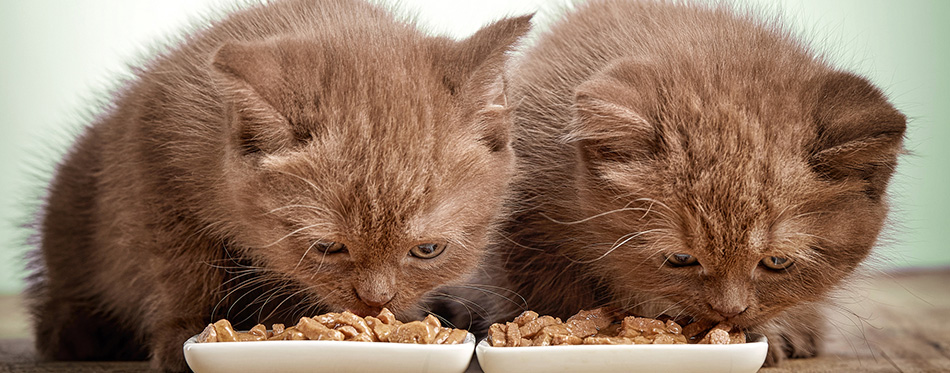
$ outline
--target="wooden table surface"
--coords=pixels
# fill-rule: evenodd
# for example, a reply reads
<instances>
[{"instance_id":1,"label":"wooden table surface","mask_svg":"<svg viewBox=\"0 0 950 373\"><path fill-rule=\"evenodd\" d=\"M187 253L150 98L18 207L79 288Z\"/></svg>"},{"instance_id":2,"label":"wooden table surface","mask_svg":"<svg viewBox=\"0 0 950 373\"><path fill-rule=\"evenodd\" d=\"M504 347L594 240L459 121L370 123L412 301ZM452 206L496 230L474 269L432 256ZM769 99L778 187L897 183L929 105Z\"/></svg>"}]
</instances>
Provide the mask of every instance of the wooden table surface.
<instances>
[{"instance_id":1,"label":"wooden table surface","mask_svg":"<svg viewBox=\"0 0 950 373\"><path fill-rule=\"evenodd\" d=\"M759 369L763 373L806 372L863 372L950 372L950 268L910 270L880 274L857 282L850 292L836 296L839 309L828 310L830 321L822 354L818 358L787 360L780 367ZM0 372L135 372L147 370L147 362L36 362L23 308L19 296L0 296ZM479 372L477 365L472 365L469 372Z\"/></svg>"}]
</instances>

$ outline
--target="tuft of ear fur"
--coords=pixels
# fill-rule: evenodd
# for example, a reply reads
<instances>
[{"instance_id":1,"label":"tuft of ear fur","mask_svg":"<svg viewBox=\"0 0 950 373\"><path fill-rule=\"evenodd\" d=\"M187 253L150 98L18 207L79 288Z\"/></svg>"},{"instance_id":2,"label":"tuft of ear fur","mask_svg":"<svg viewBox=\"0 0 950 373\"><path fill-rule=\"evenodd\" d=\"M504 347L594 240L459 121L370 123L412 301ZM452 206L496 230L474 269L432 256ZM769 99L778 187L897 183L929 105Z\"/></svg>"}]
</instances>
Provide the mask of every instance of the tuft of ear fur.
<instances>
[{"instance_id":1,"label":"tuft of ear fur","mask_svg":"<svg viewBox=\"0 0 950 373\"><path fill-rule=\"evenodd\" d=\"M443 83L452 96L458 97L462 102L462 107L470 108L471 112L463 114L472 119L483 143L492 151L496 152L508 149L510 128L504 75L509 52L513 50L517 42L530 30L532 14L497 21L481 29L468 38L454 45L437 67L443 74Z\"/></svg>"},{"instance_id":2,"label":"tuft of ear fur","mask_svg":"<svg viewBox=\"0 0 950 373\"><path fill-rule=\"evenodd\" d=\"M280 97L281 81L279 58L275 46L265 43L244 43L232 42L221 46L213 56L211 63L213 81L227 107L233 143L245 155L276 152L291 147L294 143L295 135L288 121L268 98Z\"/></svg>"},{"instance_id":3,"label":"tuft of ear fur","mask_svg":"<svg viewBox=\"0 0 950 373\"><path fill-rule=\"evenodd\" d=\"M494 99L504 92L494 87L487 87L488 83L495 82L503 73L508 52L514 49L516 43L530 30L532 14L518 17L502 19L482 28L468 38L455 45L453 49L448 53L441 67L444 73L443 82L453 95L467 88L472 89L471 85L486 86L489 99Z\"/></svg>"},{"instance_id":4,"label":"tuft of ear fur","mask_svg":"<svg viewBox=\"0 0 950 373\"><path fill-rule=\"evenodd\" d=\"M831 180L863 180L866 184L865 192L872 199L879 199L884 191L896 164L898 155L901 151L903 138L906 127L906 118L889 103L881 92L865 79L849 73L837 72L820 77L812 83L812 95L815 105L812 117L818 129L816 139L811 150L809 162L813 168L821 177Z\"/></svg>"},{"instance_id":5,"label":"tuft of ear fur","mask_svg":"<svg viewBox=\"0 0 950 373\"><path fill-rule=\"evenodd\" d=\"M585 161L594 163L615 162L648 159L659 151L658 129L652 115L657 99L657 83L655 71L647 65L632 61L620 61L580 85L575 91L573 110L574 117L568 128L566 141L576 142Z\"/></svg>"}]
</instances>

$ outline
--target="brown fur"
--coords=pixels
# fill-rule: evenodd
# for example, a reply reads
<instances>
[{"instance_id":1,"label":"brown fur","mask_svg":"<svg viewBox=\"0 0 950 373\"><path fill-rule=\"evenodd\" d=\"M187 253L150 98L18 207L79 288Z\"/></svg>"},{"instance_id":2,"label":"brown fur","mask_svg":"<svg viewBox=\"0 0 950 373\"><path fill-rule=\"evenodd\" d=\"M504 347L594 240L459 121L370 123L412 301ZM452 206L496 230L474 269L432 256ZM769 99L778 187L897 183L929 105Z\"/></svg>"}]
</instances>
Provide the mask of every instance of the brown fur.
<instances>
[{"instance_id":1,"label":"brown fur","mask_svg":"<svg viewBox=\"0 0 950 373\"><path fill-rule=\"evenodd\" d=\"M822 324L817 307L869 254L886 216L885 190L901 148L906 119L865 79L834 69L778 23L733 10L730 6L648 1L598 0L583 4L543 34L512 71L509 95L515 120L515 147L524 176L517 184L517 212L506 228L508 242L501 246L499 261L508 273L507 286L525 298L527 308L564 318L585 307L612 306L651 317L664 313L720 322L727 321L768 335L772 348L769 365L785 357L814 356ZM794 259L795 263L785 271L766 270L759 261L772 256ZM668 254L691 254L700 264L674 268L666 262ZM496 319L510 318L514 309Z\"/></svg>"},{"instance_id":2,"label":"brown fur","mask_svg":"<svg viewBox=\"0 0 950 373\"><path fill-rule=\"evenodd\" d=\"M480 264L487 238L502 210L512 166L507 109L496 104L503 93L502 71L509 48L529 27L529 16L495 22L464 41L427 36L378 7L358 0L285 0L242 9L187 36L179 46L154 58L116 95L113 108L90 125L58 169L50 188L40 228L41 240L31 292L37 345L40 354L55 359L125 359L150 357L155 369L185 370L181 344L213 320L227 316L241 329L259 322L293 323L299 316L348 309L367 314L384 305L403 318L416 317L435 287L461 282ZM411 248L424 243L448 244L443 255L425 260L408 255ZM320 242L345 242L347 253L323 254Z\"/></svg>"}]
</instances>

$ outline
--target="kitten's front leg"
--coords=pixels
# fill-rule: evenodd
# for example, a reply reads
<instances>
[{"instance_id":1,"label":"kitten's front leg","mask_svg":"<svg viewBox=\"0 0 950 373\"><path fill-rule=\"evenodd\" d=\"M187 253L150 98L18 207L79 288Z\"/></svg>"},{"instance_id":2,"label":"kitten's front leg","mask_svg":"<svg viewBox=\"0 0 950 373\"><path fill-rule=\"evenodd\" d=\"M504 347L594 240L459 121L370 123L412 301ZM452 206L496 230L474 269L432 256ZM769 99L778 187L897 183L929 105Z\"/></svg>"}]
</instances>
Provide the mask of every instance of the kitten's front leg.
<instances>
[{"instance_id":1,"label":"kitten's front leg","mask_svg":"<svg viewBox=\"0 0 950 373\"><path fill-rule=\"evenodd\" d=\"M203 315L191 314L187 315L181 312L164 312L156 315L164 315L161 320L154 323L151 339L151 369L167 372L188 372L188 367L183 354L183 344L187 339L201 331L205 325Z\"/></svg>"},{"instance_id":2,"label":"kitten's front leg","mask_svg":"<svg viewBox=\"0 0 950 373\"><path fill-rule=\"evenodd\" d=\"M201 331L207 324L216 301L214 297L222 280L218 271L204 264L206 261L194 260L187 264L169 263L159 281L159 288L153 303L153 311L147 323L149 330L149 342L151 354L151 368L167 372L179 372L188 371L188 367L184 359L183 344L187 339Z\"/></svg>"},{"instance_id":3,"label":"kitten's front leg","mask_svg":"<svg viewBox=\"0 0 950 373\"><path fill-rule=\"evenodd\" d=\"M762 333L768 338L769 348L768 354L764 366L776 366L786 358L807 358L816 356L819 352L822 333L825 321L820 308L813 306L802 306L786 311L783 316L778 317L760 328L753 328L752 331Z\"/></svg>"}]
</instances>

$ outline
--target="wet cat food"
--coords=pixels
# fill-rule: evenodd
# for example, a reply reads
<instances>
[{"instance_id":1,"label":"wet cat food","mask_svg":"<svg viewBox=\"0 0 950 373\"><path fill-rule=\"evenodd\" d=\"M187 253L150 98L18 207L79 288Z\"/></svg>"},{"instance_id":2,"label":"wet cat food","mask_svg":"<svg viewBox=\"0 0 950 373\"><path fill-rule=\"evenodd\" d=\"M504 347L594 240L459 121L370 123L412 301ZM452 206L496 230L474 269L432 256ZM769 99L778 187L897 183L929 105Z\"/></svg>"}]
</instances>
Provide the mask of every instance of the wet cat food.
<instances>
[{"instance_id":1,"label":"wet cat food","mask_svg":"<svg viewBox=\"0 0 950 373\"><path fill-rule=\"evenodd\" d=\"M629 316L621 317L600 308L592 310L583 310L563 322L558 318L538 315L535 311L526 311L510 322L493 324L490 328L488 342L495 347L542 346L558 345L603 344L730 344L746 342L744 331L723 323L716 325L698 322L688 323L685 327L668 317L657 319Z\"/></svg>"},{"instance_id":2,"label":"wet cat food","mask_svg":"<svg viewBox=\"0 0 950 373\"><path fill-rule=\"evenodd\" d=\"M405 323L399 322L390 311L384 308L376 317L368 316L364 318L347 311L340 313L329 313L312 317L302 317L296 325L288 327L282 324L274 324L269 332L262 323L257 325L247 332L236 332L228 320L223 319L207 326L197 337L198 343L277 340L321 340L408 343L421 344L458 344L463 342L468 334L465 330L442 327L440 322L433 315L428 315L424 320Z\"/></svg>"}]
</instances>

